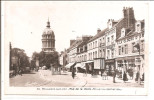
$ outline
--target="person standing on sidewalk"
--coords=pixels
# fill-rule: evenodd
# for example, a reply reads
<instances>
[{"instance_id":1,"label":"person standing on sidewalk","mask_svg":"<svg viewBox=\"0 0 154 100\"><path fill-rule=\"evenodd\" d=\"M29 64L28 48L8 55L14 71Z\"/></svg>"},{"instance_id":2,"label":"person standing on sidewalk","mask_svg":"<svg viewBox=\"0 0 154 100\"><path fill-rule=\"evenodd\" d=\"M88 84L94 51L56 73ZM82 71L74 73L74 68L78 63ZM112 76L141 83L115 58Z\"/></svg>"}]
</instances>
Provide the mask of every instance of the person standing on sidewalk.
<instances>
[{"instance_id":1,"label":"person standing on sidewalk","mask_svg":"<svg viewBox=\"0 0 154 100\"><path fill-rule=\"evenodd\" d=\"M73 80L75 76L75 71L73 67L72 69L72 76Z\"/></svg>"},{"instance_id":2,"label":"person standing on sidewalk","mask_svg":"<svg viewBox=\"0 0 154 100\"><path fill-rule=\"evenodd\" d=\"M116 83L115 80L117 70L115 68L115 71L113 73L113 83Z\"/></svg>"}]
</instances>

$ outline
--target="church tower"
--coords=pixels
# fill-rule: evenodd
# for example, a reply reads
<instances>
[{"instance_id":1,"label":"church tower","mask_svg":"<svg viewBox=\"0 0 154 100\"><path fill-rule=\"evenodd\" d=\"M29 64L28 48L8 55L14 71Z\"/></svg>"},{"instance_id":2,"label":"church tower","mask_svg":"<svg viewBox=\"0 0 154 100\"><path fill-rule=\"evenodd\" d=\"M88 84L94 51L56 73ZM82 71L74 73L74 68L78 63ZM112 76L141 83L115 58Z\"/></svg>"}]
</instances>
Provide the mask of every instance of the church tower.
<instances>
[{"instance_id":1,"label":"church tower","mask_svg":"<svg viewBox=\"0 0 154 100\"><path fill-rule=\"evenodd\" d=\"M47 25L43 32L42 37L42 51L43 51L48 54L55 51L55 36L53 31L50 27L50 23L48 18L48 20Z\"/></svg>"}]
</instances>

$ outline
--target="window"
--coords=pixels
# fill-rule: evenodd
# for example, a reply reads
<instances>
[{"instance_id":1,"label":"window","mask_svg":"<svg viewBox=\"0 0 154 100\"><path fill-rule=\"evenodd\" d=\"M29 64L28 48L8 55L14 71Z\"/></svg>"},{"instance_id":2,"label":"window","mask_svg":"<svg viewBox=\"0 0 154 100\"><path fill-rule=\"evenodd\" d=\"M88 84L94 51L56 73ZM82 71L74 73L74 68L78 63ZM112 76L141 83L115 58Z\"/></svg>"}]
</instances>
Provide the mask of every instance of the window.
<instances>
[{"instance_id":1,"label":"window","mask_svg":"<svg viewBox=\"0 0 154 100\"><path fill-rule=\"evenodd\" d=\"M95 58L97 58L97 51L95 51Z\"/></svg>"},{"instance_id":2,"label":"window","mask_svg":"<svg viewBox=\"0 0 154 100\"><path fill-rule=\"evenodd\" d=\"M122 55L124 51L124 50L123 46L122 48L121 46Z\"/></svg>"},{"instance_id":3,"label":"window","mask_svg":"<svg viewBox=\"0 0 154 100\"><path fill-rule=\"evenodd\" d=\"M97 47L97 41L95 41L95 47Z\"/></svg>"},{"instance_id":4,"label":"window","mask_svg":"<svg viewBox=\"0 0 154 100\"><path fill-rule=\"evenodd\" d=\"M137 30L135 31L139 32L140 30L140 24L137 24Z\"/></svg>"},{"instance_id":5,"label":"window","mask_svg":"<svg viewBox=\"0 0 154 100\"><path fill-rule=\"evenodd\" d=\"M128 45L125 45L125 54L128 54Z\"/></svg>"},{"instance_id":6,"label":"window","mask_svg":"<svg viewBox=\"0 0 154 100\"><path fill-rule=\"evenodd\" d=\"M110 42L109 36L108 38L108 42Z\"/></svg>"},{"instance_id":7,"label":"window","mask_svg":"<svg viewBox=\"0 0 154 100\"><path fill-rule=\"evenodd\" d=\"M135 49L134 45L135 47L135 42L133 42L132 45L132 51L133 53Z\"/></svg>"},{"instance_id":8,"label":"window","mask_svg":"<svg viewBox=\"0 0 154 100\"><path fill-rule=\"evenodd\" d=\"M102 51L100 49L99 53L100 52L99 56L100 55L99 57L102 57Z\"/></svg>"},{"instance_id":9,"label":"window","mask_svg":"<svg viewBox=\"0 0 154 100\"><path fill-rule=\"evenodd\" d=\"M144 40L142 40L140 46L140 50L143 51L144 51Z\"/></svg>"},{"instance_id":10,"label":"window","mask_svg":"<svg viewBox=\"0 0 154 100\"><path fill-rule=\"evenodd\" d=\"M121 46L119 46L119 55L121 55Z\"/></svg>"},{"instance_id":11,"label":"window","mask_svg":"<svg viewBox=\"0 0 154 100\"><path fill-rule=\"evenodd\" d=\"M86 55L84 55L84 62L86 59Z\"/></svg>"},{"instance_id":12,"label":"window","mask_svg":"<svg viewBox=\"0 0 154 100\"><path fill-rule=\"evenodd\" d=\"M104 56L105 53L105 49L103 49L103 53L102 54L104 58L105 54Z\"/></svg>"},{"instance_id":13,"label":"window","mask_svg":"<svg viewBox=\"0 0 154 100\"><path fill-rule=\"evenodd\" d=\"M93 51L93 60L95 56L94 52Z\"/></svg>"},{"instance_id":14,"label":"window","mask_svg":"<svg viewBox=\"0 0 154 100\"><path fill-rule=\"evenodd\" d=\"M93 49L95 45L93 41Z\"/></svg>"},{"instance_id":15,"label":"window","mask_svg":"<svg viewBox=\"0 0 154 100\"><path fill-rule=\"evenodd\" d=\"M83 46L83 51L85 51L85 46Z\"/></svg>"},{"instance_id":16,"label":"window","mask_svg":"<svg viewBox=\"0 0 154 100\"><path fill-rule=\"evenodd\" d=\"M112 59L114 56L114 50L112 50Z\"/></svg>"},{"instance_id":17,"label":"window","mask_svg":"<svg viewBox=\"0 0 154 100\"><path fill-rule=\"evenodd\" d=\"M110 50L108 50L107 53L107 59L109 59L110 55Z\"/></svg>"},{"instance_id":18,"label":"window","mask_svg":"<svg viewBox=\"0 0 154 100\"><path fill-rule=\"evenodd\" d=\"M114 36L113 35L111 36L112 42L114 40Z\"/></svg>"}]
</instances>

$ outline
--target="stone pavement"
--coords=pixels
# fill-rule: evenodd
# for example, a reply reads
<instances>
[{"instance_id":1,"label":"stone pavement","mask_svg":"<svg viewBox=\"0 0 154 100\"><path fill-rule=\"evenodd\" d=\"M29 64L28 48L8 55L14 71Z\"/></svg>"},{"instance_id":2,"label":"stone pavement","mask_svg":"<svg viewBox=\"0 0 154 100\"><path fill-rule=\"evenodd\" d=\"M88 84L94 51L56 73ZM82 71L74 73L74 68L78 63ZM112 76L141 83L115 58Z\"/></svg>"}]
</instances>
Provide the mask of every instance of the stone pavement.
<instances>
[{"instance_id":1,"label":"stone pavement","mask_svg":"<svg viewBox=\"0 0 154 100\"><path fill-rule=\"evenodd\" d=\"M73 79L71 73L72 72L68 72L64 73L62 71L61 75L52 75L51 71L49 70L39 70L39 74L41 78L46 80L51 81L51 84L47 84L46 86L52 86L50 87L54 86L57 87L55 86L60 87L70 87L68 86L73 87L82 87L86 84L86 80L82 78L77 76Z\"/></svg>"},{"instance_id":2,"label":"stone pavement","mask_svg":"<svg viewBox=\"0 0 154 100\"><path fill-rule=\"evenodd\" d=\"M103 80L103 78L99 75L95 76L91 76L91 74L84 75L86 74L82 73L76 73L76 75L75 79L72 78L71 73L71 72L62 73L61 75L52 75L51 71L47 70L39 70L40 76L41 77L46 80L50 81L57 83L61 83L61 85L66 86L66 85L72 87L70 86L77 87L144 87L143 83L142 85L137 85L139 84L133 81L134 80L129 80L125 83L124 84L123 80L116 78L116 83L113 83L113 78L114 77L108 76L108 80Z\"/></svg>"}]
</instances>

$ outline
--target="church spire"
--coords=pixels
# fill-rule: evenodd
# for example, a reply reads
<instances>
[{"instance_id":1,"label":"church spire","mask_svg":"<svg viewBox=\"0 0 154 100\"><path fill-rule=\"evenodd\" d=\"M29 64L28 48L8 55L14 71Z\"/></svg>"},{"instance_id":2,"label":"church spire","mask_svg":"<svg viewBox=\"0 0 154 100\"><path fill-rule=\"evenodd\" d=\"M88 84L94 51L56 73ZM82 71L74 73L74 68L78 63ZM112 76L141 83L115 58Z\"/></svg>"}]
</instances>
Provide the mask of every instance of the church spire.
<instances>
[{"instance_id":1,"label":"church spire","mask_svg":"<svg viewBox=\"0 0 154 100\"><path fill-rule=\"evenodd\" d=\"M50 28L49 16L48 19L47 26L46 27Z\"/></svg>"}]
</instances>

